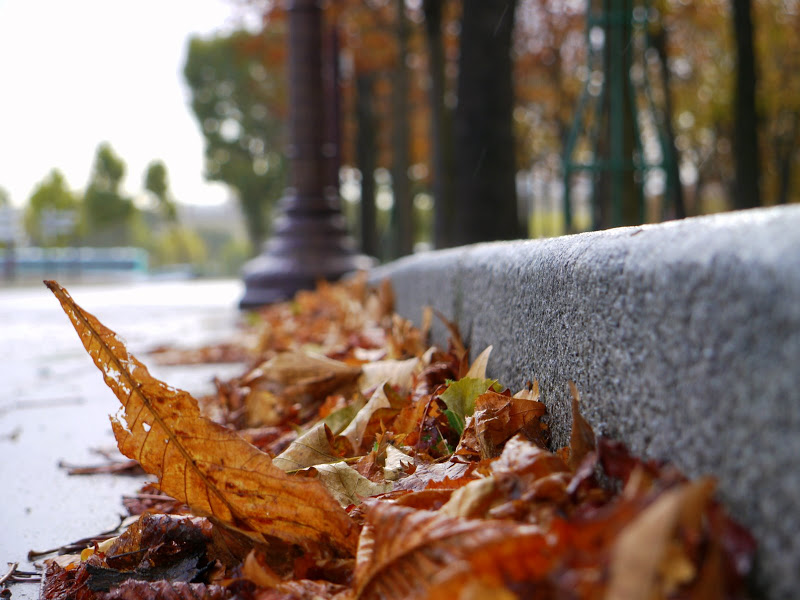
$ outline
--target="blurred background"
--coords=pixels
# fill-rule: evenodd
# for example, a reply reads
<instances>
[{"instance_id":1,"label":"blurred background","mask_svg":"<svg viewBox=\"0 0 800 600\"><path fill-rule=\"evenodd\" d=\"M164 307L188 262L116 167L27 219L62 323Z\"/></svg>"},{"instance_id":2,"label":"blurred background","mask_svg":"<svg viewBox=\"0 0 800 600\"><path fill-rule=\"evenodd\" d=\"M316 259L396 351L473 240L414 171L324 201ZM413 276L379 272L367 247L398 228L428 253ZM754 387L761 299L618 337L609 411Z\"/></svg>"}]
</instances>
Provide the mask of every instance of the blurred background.
<instances>
[{"instance_id":1,"label":"blurred background","mask_svg":"<svg viewBox=\"0 0 800 600\"><path fill-rule=\"evenodd\" d=\"M362 252L385 261L416 251L488 240L550 236L800 200L800 2L793 0L339 0L323 2L324 102L336 119L323 151L336 157L342 210ZM98 0L0 0L0 266L5 282L41 279L42 274L70 278L235 276L266 240L288 182L288 23L285 3L267 0L209 0L121 3Z\"/></svg>"}]
</instances>

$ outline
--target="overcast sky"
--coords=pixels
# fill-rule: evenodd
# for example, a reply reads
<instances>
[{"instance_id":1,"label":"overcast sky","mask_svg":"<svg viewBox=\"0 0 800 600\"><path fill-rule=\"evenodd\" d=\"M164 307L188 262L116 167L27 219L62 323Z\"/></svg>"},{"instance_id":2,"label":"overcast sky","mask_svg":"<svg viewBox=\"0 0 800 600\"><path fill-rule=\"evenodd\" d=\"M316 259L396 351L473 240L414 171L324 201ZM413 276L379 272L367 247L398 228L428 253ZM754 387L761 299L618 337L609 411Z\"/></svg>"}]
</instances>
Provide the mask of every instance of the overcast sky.
<instances>
[{"instance_id":1,"label":"overcast sky","mask_svg":"<svg viewBox=\"0 0 800 600\"><path fill-rule=\"evenodd\" d=\"M188 103L188 92L181 76L189 36L194 33L205 34L232 27L234 9L225 0L0 0L0 187L7 189L15 206L23 205L37 183L54 167L63 171L71 189L85 188L97 145L107 140L127 165L125 188L131 194L139 193L147 163L158 158L166 163L174 196L181 202L209 204L222 201L228 196L224 187L203 182L203 140Z\"/></svg>"}]
</instances>

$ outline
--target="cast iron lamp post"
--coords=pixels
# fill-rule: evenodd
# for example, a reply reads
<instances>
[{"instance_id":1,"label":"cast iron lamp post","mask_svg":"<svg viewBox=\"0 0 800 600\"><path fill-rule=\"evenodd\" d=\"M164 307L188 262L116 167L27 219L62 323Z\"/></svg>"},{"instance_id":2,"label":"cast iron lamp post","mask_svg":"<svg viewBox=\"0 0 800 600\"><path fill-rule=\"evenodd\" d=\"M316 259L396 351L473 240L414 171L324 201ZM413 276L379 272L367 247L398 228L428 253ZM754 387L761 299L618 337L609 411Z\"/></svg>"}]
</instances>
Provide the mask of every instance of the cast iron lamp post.
<instances>
[{"instance_id":1,"label":"cast iron lamp post","mask_svg":"<svg viewBox=\"0 0 800 600\"><path fill-rule=\"evenodd\" d=\"M260 255L246 264L244 270L245 293L240 302L240 308L248 309L289 298L298 290L312 288L318 279L335 279L349 272L370 267L374 264L373 259L357 253L354 240L348 235L344 217L341 211L337 186L331 186L326 180L326 166L330 161L335 145L325 138L326 127L322 72L322 17L319 0L290 0L288 4L289 30L290 143L287 152L290 163L291 184L280 203L281 214L275 221L272 234Z\"/></svg>"}]
</instances>

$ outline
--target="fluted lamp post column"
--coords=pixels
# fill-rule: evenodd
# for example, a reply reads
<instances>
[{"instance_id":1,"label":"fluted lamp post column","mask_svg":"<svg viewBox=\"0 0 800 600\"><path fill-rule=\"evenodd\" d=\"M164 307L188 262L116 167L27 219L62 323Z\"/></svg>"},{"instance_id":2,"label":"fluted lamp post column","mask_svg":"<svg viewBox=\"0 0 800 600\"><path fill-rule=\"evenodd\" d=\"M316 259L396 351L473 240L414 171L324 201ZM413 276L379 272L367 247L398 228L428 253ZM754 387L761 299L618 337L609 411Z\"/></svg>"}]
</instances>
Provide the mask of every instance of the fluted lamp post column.
<instances>
[{"instance_id":1,"label":"fluted lamp post column","mask_svg":"<svg viewBox=\"0 0 800 600\"><path fill-rule=\"evenodd\" d=\"M347 273L372 266L375 260L358 253L353 239L348 235L337 189L327 184L325 174L326 154L331 152L330 140L325 140L325 108L323 94L322 63L322 16L319 0L289 0L289 55L290 141L287 152L290 164L291 187L287 189L280 206L281 213L274 223L273 232L260 255L247 263L244 270L245 293L240 302L240 308L249 309L288 298L301 289L311 289L319 279L336 279Z\"/></svg>"}]
</instances>

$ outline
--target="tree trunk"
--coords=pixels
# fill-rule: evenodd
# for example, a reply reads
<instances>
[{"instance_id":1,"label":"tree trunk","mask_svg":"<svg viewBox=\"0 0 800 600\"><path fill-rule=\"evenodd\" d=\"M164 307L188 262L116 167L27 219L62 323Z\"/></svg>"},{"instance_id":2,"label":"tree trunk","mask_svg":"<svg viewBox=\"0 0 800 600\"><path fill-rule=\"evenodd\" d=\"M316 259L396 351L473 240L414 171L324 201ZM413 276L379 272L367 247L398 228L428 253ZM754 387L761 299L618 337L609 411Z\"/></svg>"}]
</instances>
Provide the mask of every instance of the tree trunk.
<instances>
[{"instance_id":1,"label":"tree trunk","mask_svg":"<svg viewBox=\"0 0 800 600\"><path fill-rule=\"evenodd\" d=\"M394 91L392 99L393 138L392 183L397 232L396 256L409 255L413 250L413 229L411 191L408 172L410 164L410 120L409 97L409 75L406 60L408 53L409 28L405 10L405 0L396 0L396 10L397 14L396 33L398 48L398 57L394 83Z\"/></svg>"},{"instance_id":2,"label":"tree trunk","mask_svg":"<svg viewBox=\"0 0 800 600\"><path fill-rule=\"evenodd\" d=\"M462 20L458 84L458 103L455 113L454 132L455 138L457 210L455 214L454 242L460 244L521 237L524 233L519 221L517 210L515 150L512 126L513 97L512 80L512 64L510 50L516 0L464 0Z\"/></svg>"},{"instance_id":3,"label":"tree trunk","mask_svg":"<svg viewBox=\"0 0 800 600\"><path fill-rule=\"evenodd\" d=\"M759 184L760 176L760 168L757 127L755 54L753 42L753 32L751 0L732 0L735 46L736 44L736 76L734 126L734 155L735 167L734 206L738 209L755 207L761 205Z\"/></svg>"},{"instance_id":4,"label":"tree trunk","mask_svg":"<svg viewBox=\"0 0 800 600\"><path fill-rule=\"evenodd\" d=\"M356 161L361 174L360 233L361 251L365 254L372 256L378 256L376 213L375 197L376 191L374 175L376 167L376 158L377 150L374 107L374 77L370 74L359 74L356 79L356 118L357 126L356 149Z\"/></svg>"},{"instance_id":5,"label":"tree trunk","mask_svg":"<svg viewBox=\"0 0 800 600\"><path fill-rule=\"evenodd\" d=\"M675 218L681 219L686 217L686 210L683 189L680 178L680 154L675 142L675 134L673 124L673 108L671 74L668 63L667 46L667 31L661 21L656 30L651 34L650 41L657 54L659 61L662 85L664 92L664 107L665 151L670 154L665 157L668 187L671 197L665 198L672 207Z\"/></svg>"},{"instance_id":6,"label":"tree trunk","mask_svg":"<svg viewBox=\"0 0 800 600\"><path fill-rule=\"evenodd\" d=\"M798 148L796 142L800 128L800 113L792 112L783 115L784 124L774 140L773 145L775 149L777 176L777 204L788 204L791 194L792 165Z\"/></svg>"},{"instance_id":7,"label":"tree trunk","mask_svg":"<svg viewBox=\"0 0 800 600\"><path fill-rule=\"evenodd\" d=\"M442 22L445 0L424 0L423 5L431 82L429 102L431 107L432 175L432 183L434 199L434 242L437 249L452 246L452 222L455 209L453 191L454 176L453 171L452 120L451 110L446 107L445 100L446 85L445 76L445 57L442 30Z\"/></svg>"}]
</instances>

